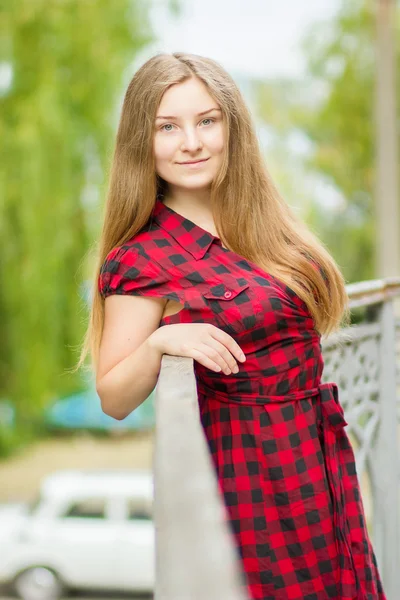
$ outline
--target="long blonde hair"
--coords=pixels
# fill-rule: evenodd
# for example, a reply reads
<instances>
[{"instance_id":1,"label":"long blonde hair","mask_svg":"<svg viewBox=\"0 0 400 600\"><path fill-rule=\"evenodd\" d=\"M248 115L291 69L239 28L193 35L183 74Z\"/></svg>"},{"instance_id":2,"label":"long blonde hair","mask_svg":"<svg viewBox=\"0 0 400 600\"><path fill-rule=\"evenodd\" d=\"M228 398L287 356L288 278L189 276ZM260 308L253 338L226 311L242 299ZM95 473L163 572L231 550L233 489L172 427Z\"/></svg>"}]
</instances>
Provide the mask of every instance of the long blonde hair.
<instances>
[{"instance_id":1,"label":"long blonde hair","mask_svg":"<svg viewBox=\"0 0 400 600\"><path fill-rule=\"evenodd\" d=\"M228 73L216 61L196 55L176 52L156 55L139 68L132 79L125 94L112 163L102 231L97 252L97 263L94 271L92 304L89 324L78 367L90 351L93 365L96 367L104 320L104 301L98 289L98 279L101 266L109 252L135 235L145 226L151 216L157 194L164 191L167 184L156 174L153 152L154 124L157 110L165 91L171 86L195 76L206 85L210 94L221 107L226 134L226 144L221 168L211 187L211 201L216 229L224 245L256 264L291 287L306 304L314 320L315 327L322 335L337 329L346 314L347 298L343 278L335 262L319 241L295 215L281 198L270 177L262 156L250 114L238 88Z\"/></svg>"}]
</instances>

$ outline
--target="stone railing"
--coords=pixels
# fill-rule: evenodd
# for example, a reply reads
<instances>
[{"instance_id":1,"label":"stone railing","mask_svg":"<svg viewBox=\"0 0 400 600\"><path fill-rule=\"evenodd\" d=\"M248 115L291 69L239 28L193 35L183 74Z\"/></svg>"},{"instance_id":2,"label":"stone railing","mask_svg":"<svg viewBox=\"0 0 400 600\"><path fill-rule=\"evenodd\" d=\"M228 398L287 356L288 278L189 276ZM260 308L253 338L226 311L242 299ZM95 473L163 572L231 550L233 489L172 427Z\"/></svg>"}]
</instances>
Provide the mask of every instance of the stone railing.
<instances>
[{"instance_id":1,"label":"stone railing","mask_svg":"<svg viewBox=\"0 0 400 600\"><path fill-rule=\"evenodd\" d=\"M156 393L156 430L154 456L156 547L156 600L244 600L237 569L237 558L227 524L223 504L200 421L192 359L164 356ZM354 446L369 526L388 599L396 598L400 585L398 497L399 468L398 442L397 382L400 371L399 338L396 334L395 299L400 297L400 278L391 280L362 282L348 286L350 305L358 323L329 337L322 343L325 366L323 380L338 382L341 402L349 425L347 429Z\"/></svg>"}]
</instances>

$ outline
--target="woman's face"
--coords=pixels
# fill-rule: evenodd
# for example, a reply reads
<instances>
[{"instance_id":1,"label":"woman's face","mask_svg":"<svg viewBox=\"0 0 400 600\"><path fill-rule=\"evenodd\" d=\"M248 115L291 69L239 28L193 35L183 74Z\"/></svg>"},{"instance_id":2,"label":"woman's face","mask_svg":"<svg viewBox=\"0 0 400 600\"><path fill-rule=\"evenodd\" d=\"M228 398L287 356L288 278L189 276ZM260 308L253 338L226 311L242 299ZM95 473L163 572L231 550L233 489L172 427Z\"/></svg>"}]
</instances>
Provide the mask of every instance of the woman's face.
<instances>
[{"instance_id":1,"label":"woman's face","mask_svg":"<svg viewBox=\"0 0 400 600\"><path fill-rule=\"evenodd\" d=\"M164 94L156 114L154 141L154 151L157 174L168 183L170 189L177 189L204 190L209 188L221 165L224 145L224 132L222 112L215 100L211 97L204 83L196 78L192 78L182 83L173 85ZM207 160L192 165L182 164L188 161L198 161L203 159Z\"/></svg>"}]
</instances>

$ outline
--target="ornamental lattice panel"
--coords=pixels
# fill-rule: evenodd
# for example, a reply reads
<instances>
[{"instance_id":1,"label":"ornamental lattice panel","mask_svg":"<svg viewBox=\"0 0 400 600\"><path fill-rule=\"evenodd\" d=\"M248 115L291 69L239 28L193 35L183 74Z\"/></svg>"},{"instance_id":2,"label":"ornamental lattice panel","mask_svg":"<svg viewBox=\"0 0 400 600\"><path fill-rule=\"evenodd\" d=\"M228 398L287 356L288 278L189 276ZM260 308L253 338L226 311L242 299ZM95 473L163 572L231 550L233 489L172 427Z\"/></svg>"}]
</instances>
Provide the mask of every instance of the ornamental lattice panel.
<instances>
[{"instance_id":1,"label":"ornamental lattice panel","mask_svg":"<svg viewBox=\"0 0 400 600\"><path fill-rule=\"evenodd\" d=\"M367 521L371 524L372 510L371 484L373 486L373 470L371 466L371 461L374 450L380 415L379 396L379 377L380 327L376 322L372 324L360 325L346 329L324 341L322 345L325 365L323 376L323 381L333 381L338 384L340 400L345 412L346 419L349 424L347 430L355 451L357 468L363 493Z\"/></svg>"}]
</instances>

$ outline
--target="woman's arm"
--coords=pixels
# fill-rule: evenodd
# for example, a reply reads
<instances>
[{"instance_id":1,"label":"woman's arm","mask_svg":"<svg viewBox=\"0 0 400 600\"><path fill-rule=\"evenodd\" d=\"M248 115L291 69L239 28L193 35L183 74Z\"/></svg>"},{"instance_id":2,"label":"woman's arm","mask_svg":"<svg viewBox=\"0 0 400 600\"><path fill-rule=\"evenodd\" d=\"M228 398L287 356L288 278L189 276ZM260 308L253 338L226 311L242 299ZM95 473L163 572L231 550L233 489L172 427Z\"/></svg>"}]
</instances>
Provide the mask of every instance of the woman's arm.
<instances>
[{"instance_id":1,"label":"woman's arm","mask_svg":"<svg viewBox=\"0 0 400 600\"><path fill-rule=\"evenodd\" d=\"M96 389L101 401L102 411L118 420L124 419L147 398L156 386L161 366L162 353L155 347L151 345L150 337L152 333L158 329L167 300L162 298L115 295L111 295L105 299L105 316L103 332L96 375Z\"/></svg>"}]
</instances>

